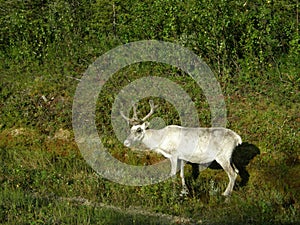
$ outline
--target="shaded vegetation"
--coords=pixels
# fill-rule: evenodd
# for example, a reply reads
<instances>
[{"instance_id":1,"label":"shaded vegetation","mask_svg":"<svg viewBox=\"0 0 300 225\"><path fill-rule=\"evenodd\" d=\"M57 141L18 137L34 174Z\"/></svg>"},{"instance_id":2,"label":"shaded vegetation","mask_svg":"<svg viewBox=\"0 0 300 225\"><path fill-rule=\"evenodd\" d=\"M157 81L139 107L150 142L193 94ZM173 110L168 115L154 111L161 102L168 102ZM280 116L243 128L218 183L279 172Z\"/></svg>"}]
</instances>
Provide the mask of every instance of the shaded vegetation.
<instances>
[{"instance_id":1,"label":"shaded vegetation","mask_svg":"<svg viewBox=\"0 0 300 225\"><path fill-rule=\"evenodd\" d=\"M296 224L300 222L299 214L300 204L299 108L300 104L299 29L299 4L298 0L262 1L200 1L192 0L185 2L175 0L139 1L135 0L121 1L94 0L72 1L45 0L37 1L0 0L0 220L1 224L169 224L175 223L200 224ZM192 166L187 165L186 174L190 195L183 198L179 196L180 190L180 179L172 179L152 186L133 187L116 184L97 176L83 159L75 143L72 131L72 100L79 80L86 69L100 55L121 44L144 39L153 39L174 42L190 49L206 61L213 70L223 90L228 112L228 127L239 133L246 144L236 150L234 157L241 173L232 197L226 200L220 196L228 181L224 171L213 168L203 171L197 178L193 178ZM210 116L208 103L197 85L188 75L170 66L150 62L135 64L122 69L107 82L100 93L97 105L97 128L104 137L102 141L119 160L133 165L148 165L157 162L163 158L153 153L138 154L127 149L115 138L111 124L110 109L119 91L133 80L149 75L165 77L177 83L191 96L198 110L201 126L210 126ZM156 116L163 118L166 124L180 124L177 113L170 103L158 98L154 100L159 104ZM147 98L140 102L140 113L148 111ZM127 213L131 208L147 211L150 215ZM168 213L173 218L154 215L150 213ZM69 199L86 199L90 203L75 201ZM112 205L125 212L107 207L103 205Z\"/></svg>"}]
</instances>

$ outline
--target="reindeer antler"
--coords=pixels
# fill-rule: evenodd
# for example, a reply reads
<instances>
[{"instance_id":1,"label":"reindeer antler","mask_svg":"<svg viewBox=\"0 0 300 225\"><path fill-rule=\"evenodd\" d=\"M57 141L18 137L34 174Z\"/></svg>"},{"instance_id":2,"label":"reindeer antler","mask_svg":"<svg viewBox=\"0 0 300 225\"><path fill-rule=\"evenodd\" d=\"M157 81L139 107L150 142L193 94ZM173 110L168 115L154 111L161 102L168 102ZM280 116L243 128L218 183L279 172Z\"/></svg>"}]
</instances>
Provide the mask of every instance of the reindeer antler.
<instances>
[{"instance_id":1,"label":"reindeer antler","mask_svg":"<svg viewBox=\"0 0 300 225\"><path fill-rule=\"evenodd\" d=\"M136 104L133 104L133 117L131 118L126 117L123 112L124 111L120 111L120 115L130 124L140 124L138 123L143 122L149 118L154 112L154 110L159 106L155 106L153 100L150 100L149 103L151 108L149 113L142 119L139 119L137 115L137 109Z\"/></svg>"},{"instance_id":2,"label":"reindeer antler","mask_svg":"<svg viewBox=\"0 0 300 225\"><path fill-rule=\"evenodd\" d=\"M158 106L159 105L154 105L154 104L153 100L149 100L150 108L151 106L150 112L141 120L143 121L147 120L154 112L154 111Z\"/></svg>"},{"instance_id":3,"label":"reindeer antler","mask_svg":"<svg viewBox=\"0 0 300 225\"><path fill-rule=\"evenodd\" d=\"M126 117L123 112L124 111L120 111L120 115L130 124L135 124L133 123L137 122L138 119L137 114L136 104L133 104L133 112L134 114L132 118Z\"/></svg>"}]
</instances>

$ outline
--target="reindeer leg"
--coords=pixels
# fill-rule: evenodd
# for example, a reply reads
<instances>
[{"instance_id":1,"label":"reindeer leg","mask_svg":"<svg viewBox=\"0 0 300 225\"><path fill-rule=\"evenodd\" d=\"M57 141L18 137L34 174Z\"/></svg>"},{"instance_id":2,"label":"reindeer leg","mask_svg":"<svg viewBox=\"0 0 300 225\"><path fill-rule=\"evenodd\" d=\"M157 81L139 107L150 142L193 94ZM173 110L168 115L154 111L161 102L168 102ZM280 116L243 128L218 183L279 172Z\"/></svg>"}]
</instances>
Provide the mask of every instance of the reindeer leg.
<instances>
[{"instance_id":1,"label":"reindeer leg","mask_svg":"<svg viewBox=\"0 0 300 225\"><path fill-rule=\"evenodd\" d=\"M177 169L178 158L177 155L173 155L168 159L170 159L171 165L171 171L170 175L172 176L176 175Z\"/></svg>"},{"instance_id":2,"label":"reindeer leg","mask_svg":"<svg viewBox=\"0 0 300 225\"><path fill-rule=\"evenodd\" d=\"M173 193L175 197L176 194L176 190L175 192L176 188L175 183L176 177L175 177L177 170L177 163L178 159L177 156L175 156L169 155L172 157L169 157L171 164L171 169L170 176L172 177L173 183L172 181L173 185L173 188L174 192Z\"/></svg>"},{"instance_id":3,"label":"reindeer leg","mask_svg":"<svg viewBox=\"0 0 300 225\"><path fill-rule=\"evenodd\" d=\"M230 196L232 192L234 186L235 180L236 180L238 171L234 169L231 165L230 161L228 160L217 160L216 158L216 161L220 164L227 174L229 178L229 183L225 191L222 195L226 196Z\"/></svg>"},{"instance_id":4,"label":"reindeer leg","mask_svg":"<svg viewBox=\"0 0 300 225\"><path fill-rule=\"evenodd\" d=\"M185 183L184 174L184 170L185 162L184 160L180 160L180 175L182 183L182 187L181 196L188 194L188 189Z\"/></svg>"}]
</instances>

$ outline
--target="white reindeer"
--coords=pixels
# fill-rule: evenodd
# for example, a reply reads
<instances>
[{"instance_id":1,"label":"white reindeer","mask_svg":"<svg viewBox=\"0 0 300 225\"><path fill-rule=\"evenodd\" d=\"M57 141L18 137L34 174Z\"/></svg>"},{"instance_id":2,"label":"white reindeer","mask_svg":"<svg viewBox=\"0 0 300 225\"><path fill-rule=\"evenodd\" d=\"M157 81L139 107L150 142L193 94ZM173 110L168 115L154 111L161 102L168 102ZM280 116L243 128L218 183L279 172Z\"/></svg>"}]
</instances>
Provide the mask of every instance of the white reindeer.
<instances>
[{"instance_id":1,"label":"white reindeer","mask_svg":"<svg viewBox=\"0 0 300 225\"><path fill-rule=\"evenodd\" d=\"M150 99L151 111L142 119L138 119L135 106L133 107L134 115L132 119L128 118L121 111L121 116L131 124L133 124L129 135L124 142L125 147L129 147L137 143L141 143L151 150L161 154L165 157L170 159L171 165L171 176L175 176L178 163L180 164L180 173L183 189L181 194L186 194L187 190L184 178L184 166L186 162L196 163L200 165L199 168L202 166L206 167L215 160L220 164L227 174L229 178L229 183L223 195L227 196L231 195L238 172L238 171L231 161L232 152L236 146L242 143L241 137L230 129L220 127L202 128L198 127L194 128L183 127L175 125L170 125L158 130L154 129L149 129L149 122L145 121L153 114L156 107Z\"/></svg>"}]
</instances>

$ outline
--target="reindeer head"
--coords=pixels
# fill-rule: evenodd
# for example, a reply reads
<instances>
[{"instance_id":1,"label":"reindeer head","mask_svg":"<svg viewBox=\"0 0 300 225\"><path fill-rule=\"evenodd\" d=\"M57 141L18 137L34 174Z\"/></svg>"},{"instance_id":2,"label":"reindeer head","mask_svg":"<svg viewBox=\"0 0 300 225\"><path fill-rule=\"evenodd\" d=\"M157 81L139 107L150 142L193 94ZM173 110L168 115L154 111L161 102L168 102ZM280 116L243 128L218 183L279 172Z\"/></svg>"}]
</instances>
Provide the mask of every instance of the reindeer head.
<instances>
[{"instance_id":1,"label":"reindeer head","mask_svg":"<svg viewBox=\"0 0 300 225\"><path fill-rule=\"evenodd\" d=\"M124 142L124 145L127 147L129 147L135 144L136 143L140 143L144 137L145 135L146 129L148 128L149 124L149 122L145 122L141 125L135 125L131 127L130 133L129 135Z\"/></svg>"},{"instance_id":2,"label":"reindeer head","mask_svg":"<svg viewBox=\"0 0 300 225\"><path fill-rule=\"evenodd\" d=\"M126 147L130 147L132 145L136 143L141 142L144 137L146 130L149 126L149 122L145 121L154 113L155 108L157 108L157 105L156 107L151 99L149 102L151 108L150 111L144 118L140 119L137 116L137 114L136 105L133 106L133 118L129 118L124 115L122 111L120 113L123 118L132 126L130 130L130 134L129 135L124 142L124 144Z\"/></svg>"}]
</instances>

